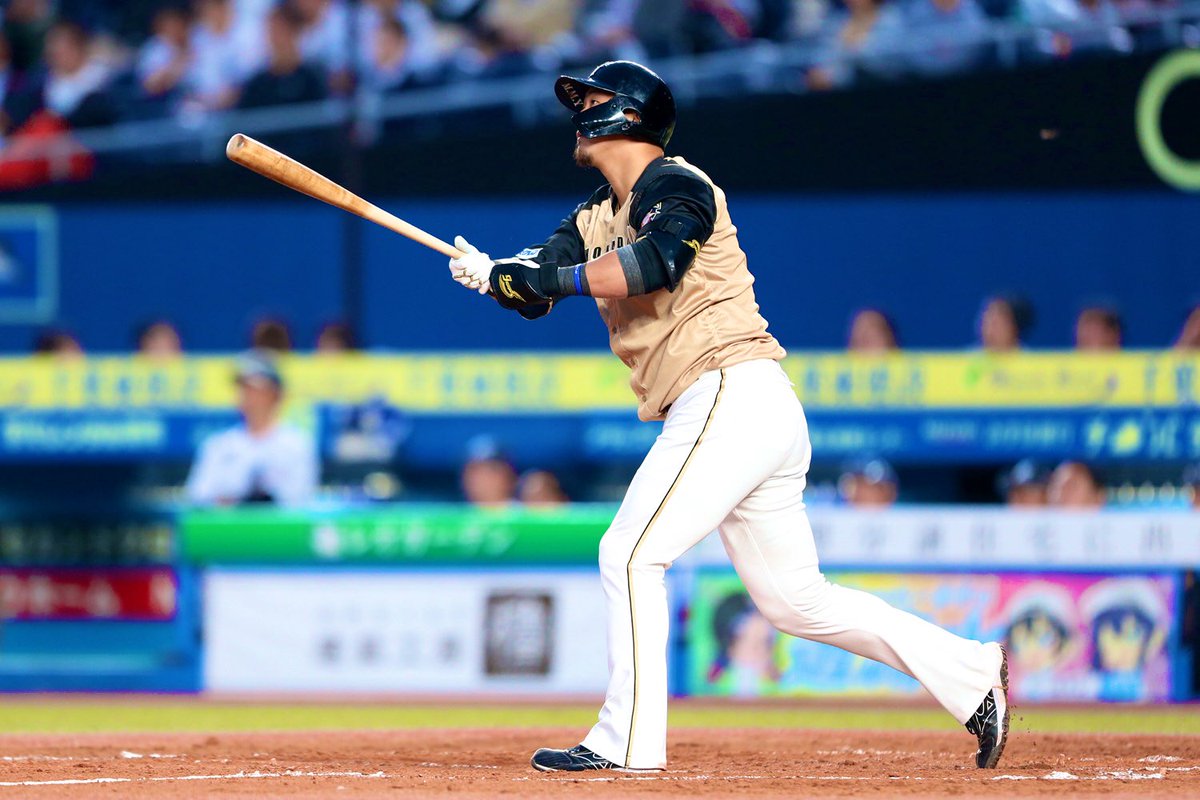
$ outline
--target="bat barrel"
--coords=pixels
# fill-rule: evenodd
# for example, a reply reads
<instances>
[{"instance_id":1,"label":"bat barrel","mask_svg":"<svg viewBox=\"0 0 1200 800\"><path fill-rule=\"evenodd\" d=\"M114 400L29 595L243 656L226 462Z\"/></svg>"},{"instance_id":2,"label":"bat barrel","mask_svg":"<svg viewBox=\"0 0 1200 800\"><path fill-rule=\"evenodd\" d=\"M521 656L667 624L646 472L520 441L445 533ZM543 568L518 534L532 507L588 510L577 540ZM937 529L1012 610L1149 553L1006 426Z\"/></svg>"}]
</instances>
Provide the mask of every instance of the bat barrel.
<instances>
[{"instance_id":1,"label":"bat barrel","mask_svg":"<svg viewBox=\"0 0 1200 800\"><path fill-rule=\"evenodd\" d=\"M368 202L344 187L289 157L240 132L230 138L226 146L226 154L229 160L294 190L373 222L452 258L464 255L453 246Z\"/></svg>"}]
</instances>

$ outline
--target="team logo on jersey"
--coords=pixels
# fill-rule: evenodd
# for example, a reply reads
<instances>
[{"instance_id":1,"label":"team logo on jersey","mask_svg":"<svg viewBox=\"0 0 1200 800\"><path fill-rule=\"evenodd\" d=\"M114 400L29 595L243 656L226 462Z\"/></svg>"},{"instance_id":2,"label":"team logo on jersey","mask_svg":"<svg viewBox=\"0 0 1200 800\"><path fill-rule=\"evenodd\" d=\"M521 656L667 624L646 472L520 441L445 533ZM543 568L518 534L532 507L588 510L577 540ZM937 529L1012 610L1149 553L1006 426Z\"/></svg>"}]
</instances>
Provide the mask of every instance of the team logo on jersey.
<instances>
[{"instance_id":1,"label":"team logo on jersey","mask_svg":"<svg viewBox=\"0 0 1200 800\"><path fill-rule=\"evenodd\" d=\"M514 256L514 258L522 259L532 259L537 257L543 248L537 247L533 248L525 248Z\"/></svg>"},{"instance_id":2,"label":"team logo on jersey","mask_svg":"<svg viewBox=\"0 0 1200 800\"><path fill-rule=\"evenodd\" d=\"M515 289L511 286L513 276L509 275L499 275L499 287L502 294L508 298L522 302L525 302L525 298Z\"/></svg>"},{"instance_id":3,"label":"team logo on jersey","mask_svg":"<svg viewBox=\"0 0 1200 800\"><path fill-rule=\"evenodd\" d=\"M661 201L655 204L643 218L638 228L643 227L660 214L662 210L662 204Z\"/></svg>"}]
</instances>

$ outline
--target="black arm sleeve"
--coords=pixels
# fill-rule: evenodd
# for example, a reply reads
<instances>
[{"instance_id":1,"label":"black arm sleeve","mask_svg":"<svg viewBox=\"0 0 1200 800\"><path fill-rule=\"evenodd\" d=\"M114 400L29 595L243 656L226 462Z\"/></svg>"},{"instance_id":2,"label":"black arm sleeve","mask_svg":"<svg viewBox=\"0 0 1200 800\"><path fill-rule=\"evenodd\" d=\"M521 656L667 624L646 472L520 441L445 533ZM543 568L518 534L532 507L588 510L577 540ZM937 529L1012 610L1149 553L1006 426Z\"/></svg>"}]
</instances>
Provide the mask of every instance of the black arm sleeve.
<instances>
[{"instance_id":1,"label":"black arm sleeve","mask_svg":"<svg viewBox=\"0 0 1200 800\"><path fill-rule=\"evenodd\" d=\"M648 185L637 197L630 213L631 224L640 224L639 234L622 261L636 262L642 277L641 293L647 293L664 287L673 291L713 231L716 218L716 203L713 188L704 180L685 168L678 167L667 170Z\"/></svg>"},{"instance_id":2,"label":"black arm sleeve","mask_svg":"<svg viewBox=\"0 0 1200 800\"><path fill-rule=\"evenodd\" d=\"M585 246L576 224L576 218L582 210L608 198L609 188L605 186L598 190L586 201L578 206L567 218L563 220L554 232L544 243L527 248L514 257L544 266L564 267L586 262Z\"/></svg>"},{"instance_id":3,"label":"black arm sleeve","mask_svg":"<svg viewBox=\"0 0 1200 800\"><path fill-rule=\"evenodd\" d=\"M554 269L586 262L585 246L576 224L577 215L585 208L607 199L609 188L605 186L595 192L588 200L581 204L566 218L560 224L547 240L539 245L529 247L516 254L512 259L533 262L544 268ZM533 320L545 316L553 309L554 301L526 307L517 311L524 319Z\"/></svg>"}]
</instances>

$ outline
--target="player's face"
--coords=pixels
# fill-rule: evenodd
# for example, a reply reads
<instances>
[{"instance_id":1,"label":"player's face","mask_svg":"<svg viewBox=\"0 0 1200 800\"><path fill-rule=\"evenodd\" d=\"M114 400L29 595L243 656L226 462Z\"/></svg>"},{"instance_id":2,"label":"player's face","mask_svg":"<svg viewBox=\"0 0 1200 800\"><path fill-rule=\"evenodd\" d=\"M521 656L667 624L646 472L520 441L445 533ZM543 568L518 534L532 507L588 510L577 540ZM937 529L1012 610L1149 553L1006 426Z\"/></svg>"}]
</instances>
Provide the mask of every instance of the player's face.
<instances>
[{"instance_id":1,"label":"player's face","mask_svg":"<svg viewBox=\"0 0 1200 800\"><path fill-rule=\"evenodd\" d=\"M243 380L238 383L239 394L238 399L239 408L249 428L255 429L267 426L273 421L281 399L281 392L275 385L265 381L253 380Z\"/></svg>"},{"instance_id":2,"label":"player's face","mask_svg":"<svg viewBox=\"0 0 1200 800\"><path fill-rule=\"evenodd\" d=\"M1037 483L1031 483L1012 487L1007 494L1007 502L1009 506L1020 507L1043 507L1047 505L1047 490L1045 484Z\"/></svg>"},{"instance_id":3,"label":"player's face","mask_svg":"<svg viewBox=\"0 0 1200 800\"><path fill-rule=\"evenodd\" d=\"M595 166L595 158L598 149L602 150L606 140L613 137L600 137L596 139L588 139L576 132L574 155L577 165L584 168ZM583 110L587 110L595 106L606 102L614 97L613 93L597 90L591 90L585 95Z\"/></svg>"}]
</instances>

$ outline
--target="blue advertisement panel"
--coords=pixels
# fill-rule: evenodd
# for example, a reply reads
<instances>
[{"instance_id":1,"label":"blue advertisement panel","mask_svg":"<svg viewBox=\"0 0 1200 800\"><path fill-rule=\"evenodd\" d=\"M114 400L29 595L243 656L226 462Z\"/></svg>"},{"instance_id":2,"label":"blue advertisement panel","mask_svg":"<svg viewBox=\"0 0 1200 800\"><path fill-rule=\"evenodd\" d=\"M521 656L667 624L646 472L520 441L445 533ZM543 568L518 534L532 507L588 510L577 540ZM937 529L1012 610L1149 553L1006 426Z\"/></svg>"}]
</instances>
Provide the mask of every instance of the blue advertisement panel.
<instances>
[{"instance_id":1,"label":"blue advertisement panel","mask_svg":"<svg viewBox=\"0 0 1200 800\"><path fill-rule=\"evenodd\" d=\"M1168 574L1102 575L1016 573L999 575L943 574L832 573L829 579L846 587L865 590L970 639L1004 641L1010 655L1010 692L1014 702L1087 701L1162 701L1170 698L1172 684L1171 647L1179 578ZM696 575L688 620L688 688L691 694L735 696L805 695L914 697L923 691L915 680L888 667L832 647L780 634L756 611L735 573L702 571Z\"/></svg>"},{"instance_id":2,"label":"blue advertisement panel","mask_svg":"<svg viewBox=\"0 0 1200 800\"><path fill-rule=\"evenodd\" d=\"M58 278L57 217L53 208L41 206L0 206L0 324L43 323L52 320L58 309Z\"/></svg>"}]
</instances>

